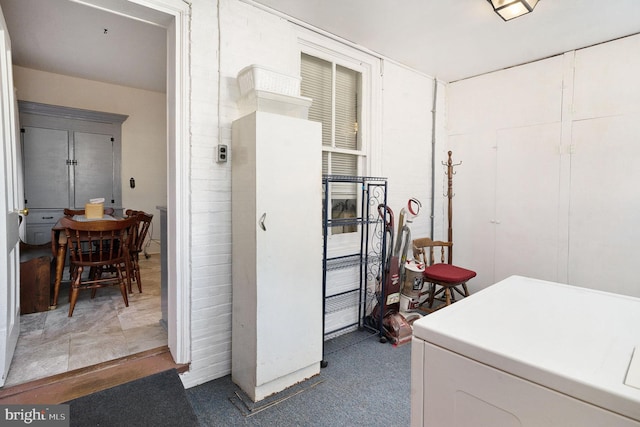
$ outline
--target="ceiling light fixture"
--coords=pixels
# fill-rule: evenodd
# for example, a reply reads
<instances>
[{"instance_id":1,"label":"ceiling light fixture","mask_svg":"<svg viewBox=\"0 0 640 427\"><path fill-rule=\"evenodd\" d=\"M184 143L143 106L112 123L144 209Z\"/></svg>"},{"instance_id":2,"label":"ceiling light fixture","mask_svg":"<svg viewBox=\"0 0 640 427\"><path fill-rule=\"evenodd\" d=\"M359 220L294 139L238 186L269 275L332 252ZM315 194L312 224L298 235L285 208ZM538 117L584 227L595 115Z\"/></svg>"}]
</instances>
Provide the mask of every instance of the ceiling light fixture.
<instances>
[{"instance_id":1,"label":"ceiling light fixture","mask_svg":"<svg viewBox=\"0 0 640 427\"><path fill-rule=\"evenodd\" d=\"M539 0L487 0L492 6L494 10L505 22L533 11Z\"/></svg>"}]
</instances>

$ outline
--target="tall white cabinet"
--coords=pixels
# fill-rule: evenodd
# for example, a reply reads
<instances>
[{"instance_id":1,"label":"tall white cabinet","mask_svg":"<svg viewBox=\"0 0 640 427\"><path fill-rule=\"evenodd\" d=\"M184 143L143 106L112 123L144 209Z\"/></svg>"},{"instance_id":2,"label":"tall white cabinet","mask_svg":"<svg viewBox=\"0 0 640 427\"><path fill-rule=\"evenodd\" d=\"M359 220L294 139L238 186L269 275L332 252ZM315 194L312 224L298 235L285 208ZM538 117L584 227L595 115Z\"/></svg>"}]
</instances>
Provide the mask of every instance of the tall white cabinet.
<instances>
[{"instance_id":1,"label":"tall white cabinet","mask_svg":"<svg viewBox=\"0 0 640 427\"><path fill-rule=\"evenodd\" d=\"M255 402L319 373L322 356L322 213L321 124L297 117L258 111L236 120L232 128L232 268L233 286L232 331L232 379Z\"/></svg>"}]
</instances>

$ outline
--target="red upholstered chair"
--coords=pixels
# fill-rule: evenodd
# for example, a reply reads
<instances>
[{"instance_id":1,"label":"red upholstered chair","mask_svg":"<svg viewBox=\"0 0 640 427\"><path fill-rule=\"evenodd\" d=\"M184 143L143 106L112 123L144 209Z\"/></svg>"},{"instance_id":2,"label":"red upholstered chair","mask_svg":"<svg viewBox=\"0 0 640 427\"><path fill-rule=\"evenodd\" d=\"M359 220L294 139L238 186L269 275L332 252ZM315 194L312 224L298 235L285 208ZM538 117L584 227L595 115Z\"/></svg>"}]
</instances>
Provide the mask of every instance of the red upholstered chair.
<instances>
[{"instance_id":1,"label":"red upholstered chair","mask_svg":"<svg viewBox=\"0 0 640 427\"><path fill-rule=\"evenodd\" d=\"M476 272L452 264L451 249L453 245L451 242L435 241L427 237L413 240L413 247L414 259L421 261L426 265L423 274L424 282L429 283L429 295L428 300L429 308L433 308L433 304L436 299L443 301L445 307L455 301L455 292L464 297L469 296L466 282L476 276ZM439 252L439 263L436 257L436 252Z\"/></svg>"}]
</instances>

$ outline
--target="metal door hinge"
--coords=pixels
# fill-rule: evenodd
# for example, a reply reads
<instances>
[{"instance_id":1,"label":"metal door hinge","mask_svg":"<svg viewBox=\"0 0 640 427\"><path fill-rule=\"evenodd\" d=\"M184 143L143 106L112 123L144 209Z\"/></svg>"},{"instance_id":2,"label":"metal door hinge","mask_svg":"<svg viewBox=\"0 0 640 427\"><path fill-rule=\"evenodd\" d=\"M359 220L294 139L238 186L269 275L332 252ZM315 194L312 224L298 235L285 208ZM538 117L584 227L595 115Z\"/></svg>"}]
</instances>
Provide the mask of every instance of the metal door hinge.
<instances>
[{"instance_id":1,"label":"metal door hinge","mask_svg":"<svg viewBox=\"0 0 640 427\"><path fill-rule=\"evenodd\" d=\"M67 159L66 162L67 165L77 165L78 163L78 161L77 160L73 160Z\"/></svg>"}]
</instances>

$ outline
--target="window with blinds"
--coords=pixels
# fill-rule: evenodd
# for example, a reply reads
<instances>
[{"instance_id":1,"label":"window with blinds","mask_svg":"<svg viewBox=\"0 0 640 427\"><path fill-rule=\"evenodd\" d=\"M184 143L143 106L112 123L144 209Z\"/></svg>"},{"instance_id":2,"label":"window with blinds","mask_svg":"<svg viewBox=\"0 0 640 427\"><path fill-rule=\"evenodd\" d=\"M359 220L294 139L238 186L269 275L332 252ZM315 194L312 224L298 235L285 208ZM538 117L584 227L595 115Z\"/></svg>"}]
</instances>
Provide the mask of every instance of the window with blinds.
<instances>
[{"instance_id":1,"label":"window with blinds","mask_svg":"<svg viewBox=\"0 0 640 427\"><path fill-rule=\"evenodd\" d=\"M361 168L363 155L358 128L360 115L359 106L361 79L360 73L335 63L303 53L301 59L301 95L314 100L309 110L309 119L322 123L322 142L323 146L322 159L323 174L340 175L362 175ZM344 183L335 184L330 188L331 208L331 218L349 218L357 216L357 191L356 184ZM356 231L355 225L346 227L331 227L332 234L336 234Z\"/></svg>"}]
</instances>

